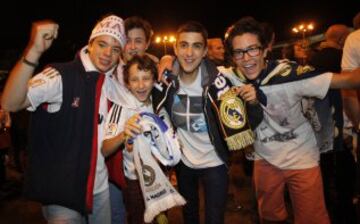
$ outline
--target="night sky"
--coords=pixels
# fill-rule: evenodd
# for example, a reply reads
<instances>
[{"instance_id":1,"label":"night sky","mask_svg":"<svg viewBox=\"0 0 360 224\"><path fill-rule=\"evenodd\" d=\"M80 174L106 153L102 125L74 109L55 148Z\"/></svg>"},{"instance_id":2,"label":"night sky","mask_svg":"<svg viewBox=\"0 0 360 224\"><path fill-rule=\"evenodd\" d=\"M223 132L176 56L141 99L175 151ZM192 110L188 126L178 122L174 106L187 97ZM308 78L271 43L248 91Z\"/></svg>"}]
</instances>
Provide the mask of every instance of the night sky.
<instances>
[{"instance_id":1,"label":"night sky","mask_svg":"<svg viewBox=\"0 0 360 224\"><path fill-rule=\"evenodd\" d=\"M51 0L46 2L37 0L27 1L13 0L3 5L0 15L1 29L1 44L0 49L15 48L23 49L28 39L32 21L48 18L52 19L60 24L60 34L58 44L63 51L76 49L85 44L93 26L98 18L105 14L112 12L124 18L134 15L138 15L150 21L156 34L161 33L174 32L177 26L188 20L196 20L202 23L207 27L210 37L218 36L223 37L225 28L243 16L252 16L262 22L267 22L273 25L276 33L276 41L283 41L295 37L291 32L292 27L302 21L315 21L315 30L313 34L323 33L327 26L336 23L342 23L351 27L353 17L360 9L360 0L343 0L338 2L321 0L285 1L260 1L256 0L250 1L233 0L211 1L184 0L180 1L118 0Z\"/></svg>"}]
</instances>

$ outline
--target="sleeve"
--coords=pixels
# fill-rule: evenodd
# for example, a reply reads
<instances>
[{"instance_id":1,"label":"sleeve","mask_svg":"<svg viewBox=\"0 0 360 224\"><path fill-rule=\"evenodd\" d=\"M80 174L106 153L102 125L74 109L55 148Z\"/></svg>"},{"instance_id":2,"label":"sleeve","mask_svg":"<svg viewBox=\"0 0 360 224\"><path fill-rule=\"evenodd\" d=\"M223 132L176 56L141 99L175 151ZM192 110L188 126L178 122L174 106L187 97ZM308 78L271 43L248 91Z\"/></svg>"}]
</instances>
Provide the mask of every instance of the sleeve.
<instances>
[{"instance_id":1,"label":"sleeve","mask_svg":"<svg viewBox=\"0 0 360 224\"><path fill-rule=\"evenodd\" d=\"M323 99L326 95L330 87L331 82L333 74L333 73L328 72L317 76L299 81L301 83L295 82L293 83L292 88L296 89L296 91L300 98L303 96L310 97L315 97L321 99Z\"/></svg>"},{"instance_id":2,"label":"sleeve","mask_svg":"<svg viewBox=\"0 0 360 224\"><path fill-rule=\"evenodd\" d=\"M62 102L62 79L60 73L55 69L51 67L48 67L38 74L31 79L28 84L28 91L27 96L29 100L31 105L27 109L30 111L35 111L38 106L43 103L48 103L48 112L55 112L59 110Z\"/></svg>"},{"instance_id":3,"label":"sleeve","mask_svg":"<svg viewBox=\"0 0 360 224\"><path fill-rule=\"evenodd\" d=\"M341 65L342 70L346 71L347 70L352 70L358 67L360 67L360 31L356 31L356 32L349 35L345 42L345 44L343 50L343 54L342 58Z\"/></svg>"},{"instance_id":4,"label":"sleeve","mask_svg":"<svg viewBox=\"0 0 360 224\"><path fill-rule=\"evenodd\" d=\"M107 116L105 126L105 133L104 140L109 139L114 137L123 131L125 122L127 119L126 112L124 108L117 104L113 104Z\"/></svg>"}]
</instances>

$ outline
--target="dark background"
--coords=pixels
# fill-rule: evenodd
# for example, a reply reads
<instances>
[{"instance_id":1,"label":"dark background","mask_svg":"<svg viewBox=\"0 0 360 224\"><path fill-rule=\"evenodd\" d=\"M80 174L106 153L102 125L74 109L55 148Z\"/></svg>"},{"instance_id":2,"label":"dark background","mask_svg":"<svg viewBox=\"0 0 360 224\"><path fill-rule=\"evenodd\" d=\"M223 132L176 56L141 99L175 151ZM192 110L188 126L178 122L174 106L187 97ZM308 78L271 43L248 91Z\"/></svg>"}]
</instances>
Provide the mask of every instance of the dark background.
<instances>
[{"instance_id":1,"label":"dark background","mask_svg":"<svg viewBox=\"0 0 360 224\"><path fill-rule=\"evenodd\" d=\"M26 45L29 35L32 22L41 19L52 19L60 24L59 38L48 53L56 60L67 60L72 58L74 53L86 43L92 28L96 22L102 15L113 12L124 18L134 15L138 15L150 21L156 34L174 32L177 26L188 20L196 20L202 23L207 27L210 37L223 37L225 31L228 26L243 16L252 16L262 22L267 22L273 25L276 33L276 42L285 41L295 37L290 28L302 22L315 22L315 29L311 34L318 34L324 32L329 25L336 23L342 23L351 27L353 17L360 9L360 0L326 1L322 0L284 1L260 1L256 0L250 1L235 0L209 1L185 0L171 1L121 0L59 0L41 1L12 0L2 4L0 18L1 27L0 42L1 58L5 58L6 63L0 63L0 69L11 66L12 59L20 54ZM153 44L152 50L158 55L162 48Z\"/></svg>"}]
</instances>

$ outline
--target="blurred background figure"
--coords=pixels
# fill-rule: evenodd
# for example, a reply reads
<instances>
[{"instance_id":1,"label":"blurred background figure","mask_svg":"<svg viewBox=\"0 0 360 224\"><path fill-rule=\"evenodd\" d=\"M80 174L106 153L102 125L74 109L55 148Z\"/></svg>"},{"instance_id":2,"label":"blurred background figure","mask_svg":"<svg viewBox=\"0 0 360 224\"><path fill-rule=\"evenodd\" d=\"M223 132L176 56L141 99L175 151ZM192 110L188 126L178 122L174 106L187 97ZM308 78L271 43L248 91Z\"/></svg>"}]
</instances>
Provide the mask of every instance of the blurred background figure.
<instances>
[{"instance_id":1,"label":"blurred background figure","mask_svg":"<svg viewBox=\"0 0 360 224\"><path fill-rule=\"evenodd\" d=\"M273 26L269 23L263 22L265 23L261 23L261 24L263 27L264 32L266 36L267 47L268 51L266 58L269 59L277 59L278 55L275 55L273 51L273 46L275 42L275 32Z\"/></svg>"},{"instance_id":2,"label":"blurred background figure","mask_svg":"<svg viewBox=\"0 0 360 224\"><path fill-rule=\"evenodd\" d=\"M344 121L343 116L343 108L340 90L331 89L327 94L329 105L332 109L332 119L335 126L334 140L332 150L320 154L320 164L323 180L325 200L326 206L332 223L337 224L349 224L356 223L355 209L352 200L354 195L355 179L355 163L354 158L351 153L351 146L345 145L343 134ZM336 72L341 72L341 66L342 50L346 38L350 32L349 27L341 24L336 24L329 27L325 34L325 40L319 44L318 51L311 56L309 63L318 69L325 71Z\"/></svg>"},{"instance_id":3,"label":"blurred background figure","mask_svg":"<svg viewBox=\"0 0 360 224\"><path fill-rule=\"evenodd\" d=\"M224 63L224 55L225 51L222 39L220 38L210 38L207 40L208 44L208 58L214 62L217 66L223 65Z\"/></svg>"},{"instance_id":4,"label":"blurred background figure","mask_svg":"<svg viewBox=\"0 0 360 224\"><path fill-rule=\"evenodd\" d=\"M353 199L353 203L357 205L357 219L360 220L360 202L359 204L360 196L360 147L359 149L360 143L359 127L360 121L360 90L342 90L343 104L346 117L351 122L347 122L346 126L352 128L352 133L355 138L353 152L355 154L356 162L356 195ZM347 36L349 37L346 38L343 50L343 54L341 64L341 69L344 71L350 71L360 67L360 11L353 17L353 23L354 31Z\"/></svg>"},{"instance_id":5,"label":"blurred background figure","mask_svg":"<svg viewBox=\"0 0 360 224\"><path fill-rule=\"evenodd\" d=\"M291 61L294 61L301 65L304 65L308 63L308 59L310 55L310 50L309 41L307 40L298 40L293 43L285 45L282 49L281 52L281 58L283 59L287 59Z\"/></svg>"},{"instance_id":6,"label":"blurred background figure","mask_svg":"<svg viewBox=\"0 0 360 224\"><path fill-rule=\"evenodd\" d=\"M356 30L360 28L360 12L359 12L354 16L353 21L353 26L354 30Z\"/></svg>"},{"instance_id":7,"label":"blurred background figure","mask_svg":"<svg viewBox=\"0 0 360 224\"><path fill-rule=\"evenodd\" d=\"M6 179L6 163L5 159L8 152L11 147L11 137L10 132L11 120L9 112L3 110L0 105L0 187L1 191ZM0 82L0 98L1 100L4 84L3 82Z\"/></svg>"}]
</instances>

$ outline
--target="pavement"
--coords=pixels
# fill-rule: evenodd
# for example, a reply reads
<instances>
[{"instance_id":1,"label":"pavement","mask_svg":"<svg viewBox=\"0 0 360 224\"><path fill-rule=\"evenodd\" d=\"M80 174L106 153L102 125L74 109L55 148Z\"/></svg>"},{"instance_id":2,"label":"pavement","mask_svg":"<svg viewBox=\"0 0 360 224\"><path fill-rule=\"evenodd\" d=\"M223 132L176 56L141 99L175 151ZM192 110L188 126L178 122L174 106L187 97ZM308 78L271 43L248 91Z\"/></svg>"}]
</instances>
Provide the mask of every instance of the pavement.
<instances>
[{"instance_id":1,"label":"pavement","mask_svg":"<svg viewBox=\"0 0 360 224\"><path fill-rule=\"evenodd\" d=\"M7 181L0 190L0 224L45 224L46 222L42 216L40 204L35 202L27 200L21 196L23 175L12 167L8 165L7 170ZM257 217L255 207L255 200L251 185L251 178L245 175L242 166L243 157L241 152L236 152L232 157L232 164L230 167L230 184L228 201L226 214L225 215L225 223L230 224L234 223L251 224L257 223ZM181 212L181 207L169 209L167 214L169 223L172 224L179 224L183 223ZM203 197L201 197L200 210L200 215L201 223L204 223L204 208Z\"/></svg>"}]
</instances>

